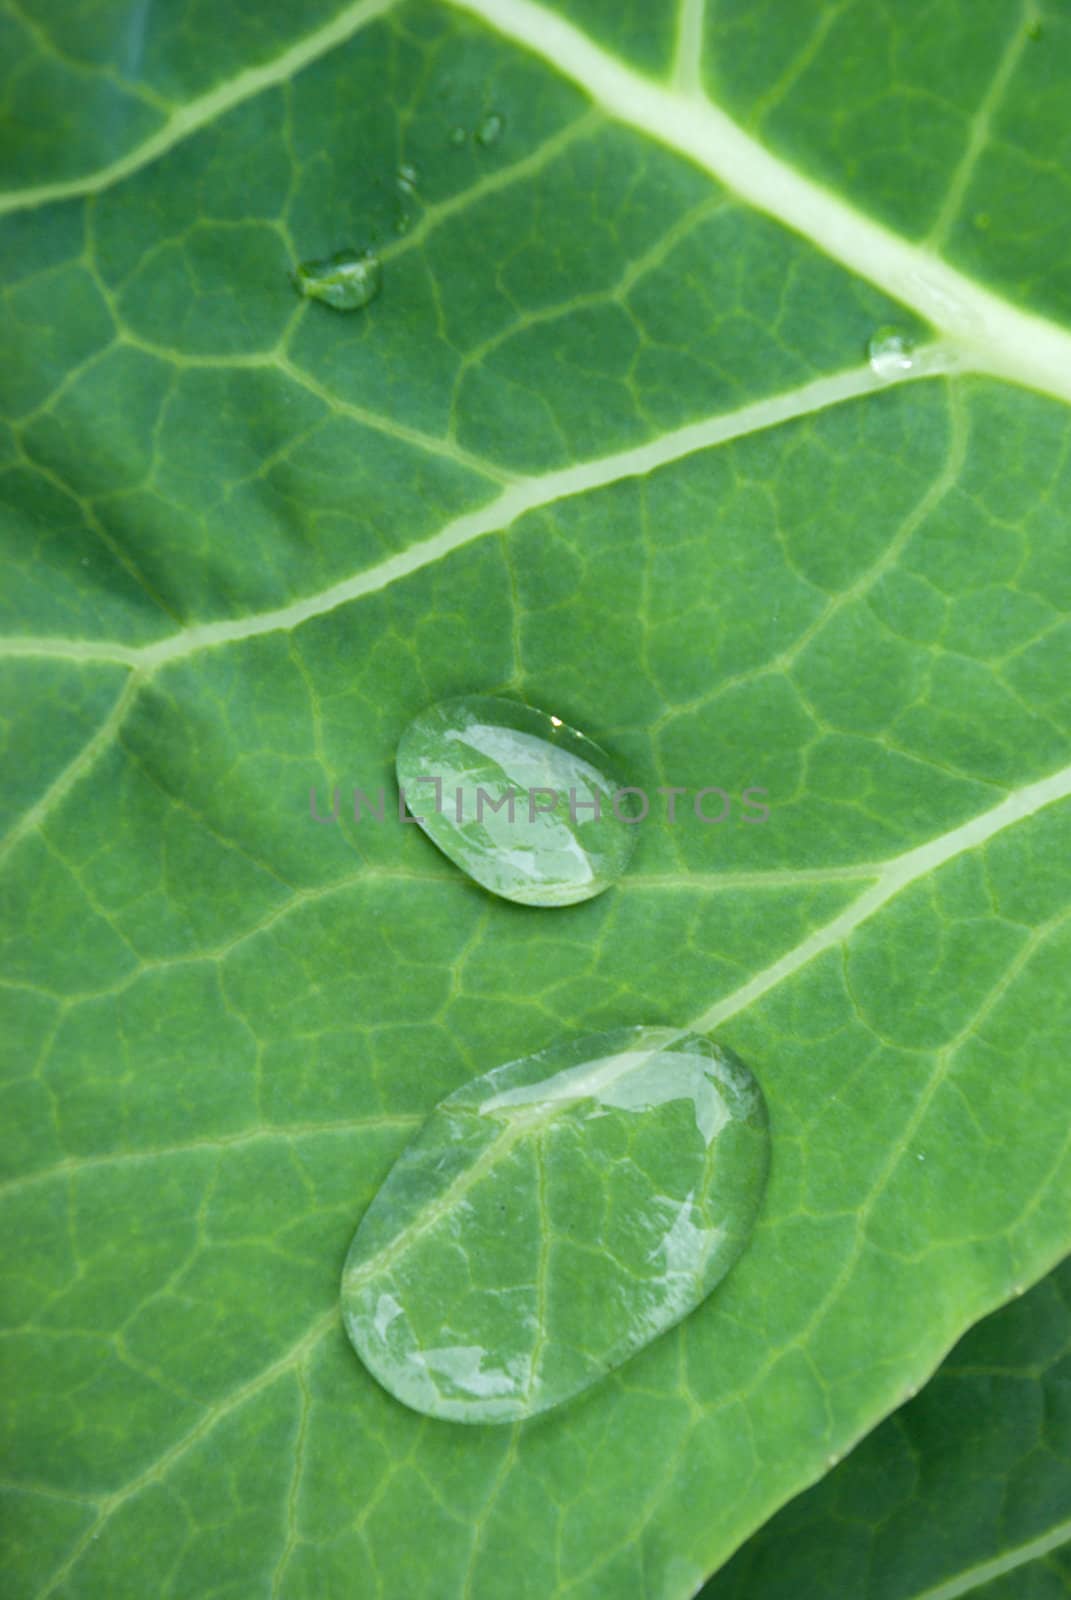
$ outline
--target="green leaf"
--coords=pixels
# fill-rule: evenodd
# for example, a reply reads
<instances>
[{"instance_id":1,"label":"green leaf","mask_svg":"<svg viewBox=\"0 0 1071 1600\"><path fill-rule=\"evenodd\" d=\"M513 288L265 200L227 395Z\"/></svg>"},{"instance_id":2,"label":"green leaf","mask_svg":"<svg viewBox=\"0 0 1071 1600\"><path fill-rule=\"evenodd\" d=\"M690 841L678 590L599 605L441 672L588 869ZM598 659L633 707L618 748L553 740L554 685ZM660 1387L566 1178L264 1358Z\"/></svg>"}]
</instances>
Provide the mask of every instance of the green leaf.
<instances>
[{"instance_id":1,"label":"green leaf","mask_svg":"<svg viewBox=\"0 0 1071 1600\"><path fill-rule=\"evenodd\" d=\"M879 1593L893 1600L925 1595L935 1600L971 1595L986 1600L1059 1600L1071 1587L1071 1259L1024 1296L997 1312L965 1336L921 1394L884 1423L821 1483L780 1512L703 1591L703 1600L790 1600Z\"/></svg>"},{"instance_id":2,"label":"green leaf","mask_svg":"<svg viewBox=\"0 0 1071 1600\"><path fill-rule=\"evenodd\" d=\"M476 1598L688 1594L759 1524L916 1388L970 1324L1046 1271L1071 1245L1066 1095L1071 879L1071 572L1066 88L1071 28L1063 18L946 0L887 7L601 0L182 8L62 0L6 10L0 465L9 836L3 848L4 1412L17 1596L144 1596L146 1551L161 1596ZM579 1034L643 1023L711 1033L753 1066L769 1101L774 1153L767 1204L749 1249L710 1301L573 1404L512 1428L464 1428L417 1417L385 1395L348 1348L337 1309L341 1261L364 1210L433 1105L489 1068ZM598 739L618 770L658 797L623 881L593 901L553 911L492 901L411 828L353 818L352 789L390 794L397 737L431 702L465 693L515 694ZM346 316L294 292L298 265L373 248L382 262L382 292ZM884 383L865 358L874 331L891 325L916 342L914 366ZM701 789L729 796L723 825L695 815Z\"/></svg>"}]
</instances>

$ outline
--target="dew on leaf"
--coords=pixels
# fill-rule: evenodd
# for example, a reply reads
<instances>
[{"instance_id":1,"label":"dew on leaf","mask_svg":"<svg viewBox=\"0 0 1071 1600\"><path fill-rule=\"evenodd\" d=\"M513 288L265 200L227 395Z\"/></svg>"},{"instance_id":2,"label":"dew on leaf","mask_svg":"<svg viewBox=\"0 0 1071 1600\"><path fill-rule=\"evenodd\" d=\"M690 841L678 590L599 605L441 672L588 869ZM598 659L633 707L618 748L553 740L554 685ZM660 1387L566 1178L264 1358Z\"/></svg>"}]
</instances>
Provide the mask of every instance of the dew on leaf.
<instances>
[{"instance_id":1,"label":"dew on leaf","mask_svg":"<svg viewBox=\"0 0 1071 1600\"><path fill-rule=\"evenodd\" d=\"M304 297L318 300L336 310L349 311L360 309L373 300L380 291L382 278L381 265L377 256L371 251L361 253L346 249L322 261L302 263L294 275L295 286Z\"/></svg>"},{"instance_id":2,"label":"dew on leaf","mask_svg":"<svg viewBox=\"0 0 1071 1600\"><path fill-rule=\"evenodd\" d=\"M449 138L450 143L455 147L460 147L466 144L468 136L466 130L463 126L458 125L452 129Z\"/></svg>"},{"instance_id":3,"label":"dew on leaf","mask_svg":"<svg viewBox=\"0 0 1071 1600\"><path fill-rule=\"evenodd\" d=\"M551 714L517 702L490 696L465 696L440 702L416 718L403 733L397 750L396 771L404 802L433 842L474 880L498 896L532 906L563 906L587 899L610 887L624 872L634 848L639 807L613 774L611 758L595 743Z\"/></svg>"},{"instance_id":4,"label":"dew on leaf","mask_svg":"<svg viewBox=\"0 0 1071 1600\"><path fill-rule=\"evenodd\" d=\"M1027 25L1026 32L1029 39L1033 41L1039 40L1043 34L1043 25L1040 19L1034 17Z\"/></svg>"},{"instance_id":5,"label":"dew on leaf","mask_svg":"<svg viewBox=\"0 0 1071 1600\"><path fill-rule=\"evenodd\" d=\"M504 126L504 119L500 113L492 111L483 117L476 131L476 140L481 145L487 147L496 143L502 134Z\"/></svg>"},{"instance_id":6,"label":"dew on leaf","mask_svg":"<svg viewBox=\"0 0 1071 1600\"><path fill-rule=\"evenodd\" d=\"M892 379L912 370L915 363L915 348L913 340L902 331L892 327L883 327L874 334L869 343L868 350L869 363L876 376L883 379Z\"/></svg>"},{"instance_id":7,"label":"dew on leaf","mask_svg":"<svg viewBox=\"0 0 1071 1600\"><path fill-rule=\"evenodd\" d=\"M766 1184L770 1145L765 1103L756 1080L742 1060L710 1040L663 1027L632 1027L564 1042L486 1073L442 1101L395 1164L360 1222L345 1262L341 1292L344 1326L363 1363L391 1394L417 1411L463 1422L510 1422L546 1410L584 1391L698 1306L734 1264L751 1235Z\"/></svg>"},{"instance_id":8,"label":"dew on leaf","mask_svg":"<svg viewBox=\"0 0 1071 1600\"><path fill-rule=\"evenodd\" d=\"M419 173L417 168L411 164L404 163L399 166L397 174L397 184L399 189L408 194L414 192L419 180Z\"/></svg>"}]
</instances>

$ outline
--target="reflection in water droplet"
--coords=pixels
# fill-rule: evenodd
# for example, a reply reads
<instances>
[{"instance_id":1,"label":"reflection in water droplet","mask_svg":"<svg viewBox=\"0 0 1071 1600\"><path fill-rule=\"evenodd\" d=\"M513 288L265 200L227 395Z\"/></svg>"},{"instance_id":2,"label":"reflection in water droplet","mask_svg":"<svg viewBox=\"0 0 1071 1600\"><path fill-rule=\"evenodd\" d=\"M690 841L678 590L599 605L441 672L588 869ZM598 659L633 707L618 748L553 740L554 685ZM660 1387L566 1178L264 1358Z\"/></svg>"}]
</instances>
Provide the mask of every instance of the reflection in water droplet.
<instances>
[{"instance_id":1,"label":"reflection in water droplet","mask_svg":"<svg viewBox=\"0 0 1071 1600\"><path fill-rule=\"evenodd\" d=\"M350 1247L342 1279L342 1307L347 1333L365 1364L389 1392L418 1411L464 1422L507 1422L539 1413L585 1390L695 1308L728 1271L748 1242L763 1195L769 1162L769 1133L762 1091L743 1062L709 1040L662 1027L633 1027L573 1040L492 1070L443 1100L395 1165L364 1215Z\"/></svg>"},{"instance_id":2,"label":"reflection in water droplet","mask_svg":"<svg viewBox=\"0 0 1071 1600\"><path fill-rule=\"evenodd\" d=\"M372 251L361 253L348 249L322 261L305 263L299 266L294 276L295 286L304 297L321 301L336 310L349 311L363 308L380 293L382 278L380 261Z\"/></svg>"},{"instance_id":3,"label":"reflection in water droplet","mask_svg":"<svg viewBox=\"0 0 1071 1600\"><path fill-rule=\"evenodd\" d=\"M499 112L490 112L482 120L476 132L476 138L478 143L483 146L490 146L496 143L503 131L504 125L504 119Z\"/></svg>"},{"instance_id":4,"label":"reflection in water droplet","mask_svg":"<svg viewBox=\"0 0 1071 1600\"><path fill-rule=\"evenodd\" d=\"M502 897L528 905L561 906L585 900L605 890L621 876L633 852L639 815L635 795L622 792L606 753L594 742L543 711L498 697L466 696L442 702L414 719L399 741L396 764L398 781L408 807L435 844L483 887Z\"/></svg>"},{"instance_id":5,"label":"reflection in water droplet","mask_svg":"<svg viewBox=\"0 0 1071 1600\"><path fill-rule=\"evenodd\" d=\"M868 349L869 362L874 374L883 379L892 379L912 370L915 363L915 343L902 331L892 327L884 327L876 332L870 341Z\"/></svg>"}]
</instances>

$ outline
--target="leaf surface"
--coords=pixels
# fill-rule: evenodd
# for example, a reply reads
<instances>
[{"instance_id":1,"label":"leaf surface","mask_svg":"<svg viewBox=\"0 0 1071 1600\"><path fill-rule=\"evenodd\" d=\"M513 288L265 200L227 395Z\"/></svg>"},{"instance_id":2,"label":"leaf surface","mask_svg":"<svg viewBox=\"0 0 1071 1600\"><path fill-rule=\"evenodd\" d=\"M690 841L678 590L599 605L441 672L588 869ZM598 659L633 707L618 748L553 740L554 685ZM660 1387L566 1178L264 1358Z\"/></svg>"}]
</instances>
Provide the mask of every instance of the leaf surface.
<instances>
[{"instance_id":1,"label":"leaf surface","mask_svg":"<svg viewBox=\"0 0 1071 1600\"><path fill-rule=\"evenodd\" d=\"M867 6L479 2L184 11L62 0L44 21L7 9L10 182L0 222L6 356L0 367L0 491L11 829L3 849L5 1423L19 1596L143 1595L146 1549L162 1596L685 1597L762 1521L920 1384L966 1327L1067 1253L1071 1181L1066 1112L1071 876L1069 438L1064 119L1071 29L1031 8L911 2L886 24ZM345 1344L338 1274L357 1220L432 1105L485 1070L572 1036L641 1023L710 1031L755 1068L770 1107L774 1158L766 1207L746 1256L704 1307L573 1405L511 1429L459 1428L411 1415L377 1388ZM469 692L521 694L597 739L635 785L686 790L674 823L659 796L625 879L598 899L555 912L489 901L409 826L353 820L353 788L390 795L397 736L432 701ZM375 247L383 291L348 316L296 296L297 263ZM915 368L887 385L865 363L870 334L888 323L919 340ZM704 788L730 797L725 824L701 822L692 800ZM1053 200L1024 215L1024 161Z\"/></svg>"},{"instance_id":2,"label":"leaf surface","mask_svg":"<svg viewBox=\"0 0 1071 1600\"><path fill-rule=\"evenodd\" d=\"M747 1600L759 1594L771 1600L814 1600L847 1594L891 1600L953 1600L967 1595L979 1600L1059 1600L1071 1587L1071 1264L1065 1262L1027 1294L1003 1307L963 1338L921 1394L889 1418L816 1487L786 1507L703 1590L703 1600Z\"/></svg>"}]
</instances>

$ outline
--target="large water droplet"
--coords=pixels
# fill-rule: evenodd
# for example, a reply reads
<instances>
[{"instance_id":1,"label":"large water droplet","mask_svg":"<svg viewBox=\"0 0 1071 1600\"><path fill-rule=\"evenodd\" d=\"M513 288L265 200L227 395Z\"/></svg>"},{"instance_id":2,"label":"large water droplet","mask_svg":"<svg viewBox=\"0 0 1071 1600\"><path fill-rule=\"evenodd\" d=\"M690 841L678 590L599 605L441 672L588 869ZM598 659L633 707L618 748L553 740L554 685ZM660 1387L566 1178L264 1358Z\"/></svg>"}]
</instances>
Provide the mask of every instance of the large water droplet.
<instances>
[{"instance_id":1,"label":"large water droplet","mask_svg":"<svg viewBox=\"0 0 1071 1600\"><path fill-rule=\"evenodd\" d=\"M361 253L348 249L322 261L303 263L294 274L295 286L304 297L321 301L336 310L349 311L362 308L377 296L381 288L382 274L378 257L371 250Z\"/></svg>"},{"instance_id":2,"label":"large water droplet","mask_svg":"<svg viewBox=\"0 0 1071 1600\"><path fill-rule=\"evenodd\" d=\"M483 146L490 146L496 143L502 134L504 126L504 119L500 113L493 111L484 116L477 129L475 137L478 143Z\"/></svg>"},{"instance_id":3,"label":"large water droplet","mask_svg":"<svg viewBox=\"0 0 1071 1600\"><path fill-rule=\"evenodd\" d=\"M356 1230L342 1278L342 1309L348 1335L372 1375L403 1403L434 1416L472 1422L508 1422L545 1410L581 1393L695 1308L722 1278L747 1244L764 1191L769 1161L768 1118L759 1085L741 1060L708 1040L660 1027L633 1027L571 1041L494 1069L443 1100L392 1169Z\"/></svg>"},{"instance_id":4,"label":"large water droplet","mask_svg":"<svg viewBox=\"0 0 1071 1600\"><path fill-rule=\"evenodd\" d=\"M868 349L869 362L874 374L883 379L892 379L912 370L915 363L915 342L901 330L891 327L883 327L876 332L870 341Z\"/></svg>"},{"instance_id":5,"label":"large water droplet","mask_svg":"<svg viewBox=\"0 0 1071 1600\"><path fill-rule=\"evenodd\" d=\"M609 887L623 873L634 848L639 806L634 793L623 792L605 752L595 743L546 712L498 697L466 696L441 702L415 719L400 739L397 755L397 779L409 809L435 844L483 887L507 899L534 906L561 906L588 899Z\"/></svg>"}]
</instances>

